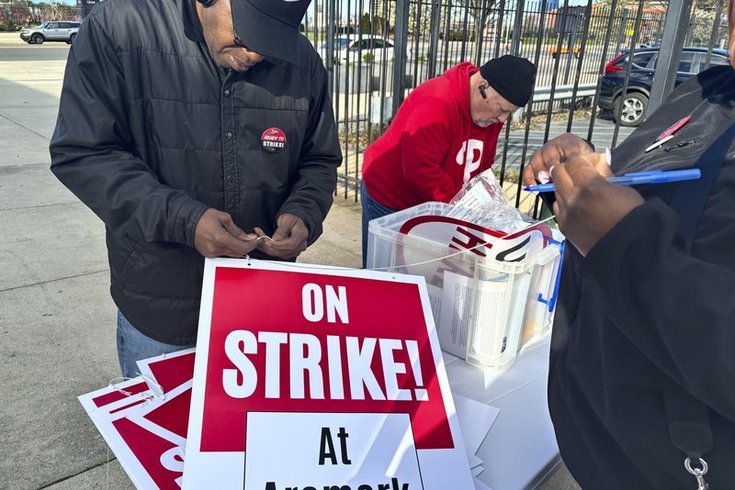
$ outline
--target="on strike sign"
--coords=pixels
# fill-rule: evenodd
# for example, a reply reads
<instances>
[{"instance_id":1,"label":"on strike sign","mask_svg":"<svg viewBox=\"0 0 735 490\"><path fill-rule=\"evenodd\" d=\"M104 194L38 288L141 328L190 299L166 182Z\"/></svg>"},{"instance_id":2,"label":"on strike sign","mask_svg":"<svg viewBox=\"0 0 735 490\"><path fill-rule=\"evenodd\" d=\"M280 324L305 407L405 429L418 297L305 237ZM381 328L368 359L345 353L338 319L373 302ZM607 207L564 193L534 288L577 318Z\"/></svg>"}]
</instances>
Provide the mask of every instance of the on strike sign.
<instances>
[{"instance_id":1,"label":"on strike sign","mask_svg":"<svg viewBox=\"0 0 735 490\"><path fill-rule=\"evenodd\" d=\"M214 259L206 262L183 482L184 489L209 488L260 490L436 490L474 488L457 421L422 278L360 270L332 269L257 261Z\"/></svg>"}]
</instances>

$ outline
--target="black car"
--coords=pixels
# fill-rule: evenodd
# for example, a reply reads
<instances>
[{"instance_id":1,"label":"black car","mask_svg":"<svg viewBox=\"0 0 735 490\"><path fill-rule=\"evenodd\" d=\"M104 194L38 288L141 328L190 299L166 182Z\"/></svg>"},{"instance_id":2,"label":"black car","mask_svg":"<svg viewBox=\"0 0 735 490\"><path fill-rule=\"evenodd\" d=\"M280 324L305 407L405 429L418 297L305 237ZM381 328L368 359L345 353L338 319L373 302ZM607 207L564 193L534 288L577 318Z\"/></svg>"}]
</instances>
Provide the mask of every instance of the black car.
<instances>
[{"instance_id":1,"label":"black car","mask_svg":"<svg viewBox=\"0 0 735 490\"><path fill-rule=\"evenodd\" d=\"M608 63L605 68L605 73L601 80L598 102L600 109L618 114L618 106L622 104L619 123L623 126L638 126L644 121L651 90L656 64L659 52L659 48L643 48L635 50L626 95L622 96L627 64L629 57L629 51L624 51ZM675 85L678 85L690 77L705 69L708 48L700 47L684 47L682 52L676 77ZM729 56L726 50L715 48L712 52L709 66L729 64Z\"/></svg>"}]
</instances>

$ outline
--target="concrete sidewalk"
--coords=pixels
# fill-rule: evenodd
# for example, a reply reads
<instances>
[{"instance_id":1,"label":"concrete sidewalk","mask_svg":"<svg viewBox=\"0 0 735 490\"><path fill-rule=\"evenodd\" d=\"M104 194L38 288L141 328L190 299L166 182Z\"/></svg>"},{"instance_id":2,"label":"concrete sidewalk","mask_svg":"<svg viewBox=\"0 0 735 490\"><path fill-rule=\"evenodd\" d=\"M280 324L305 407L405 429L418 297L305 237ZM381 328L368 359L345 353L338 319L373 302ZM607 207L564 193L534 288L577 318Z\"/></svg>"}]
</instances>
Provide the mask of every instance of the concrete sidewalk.
<instances>
[{"instance_id":1,"label":"concrete sidewalk","mask_svg":"<svg viewBox=\"0 0 735 490\"><path fill-rule=\"evenodd\" d=\"M102 223L49 172L48 144L56 118L64 62L51 60L40 63L20 60L4 61L0 58L0 234L0 401L0 489L123 489L134 488L75 397L104 386L119 374L115 348L115 307L109 296L109 278ZM360 206L338 199L327 220L323 237L301 257L301 262L360 267ZM560 471L543 489L574 489L566 471ZM0 34L0 44L11 41L10 35ZM45 46L38 49L66 49Z\"/></svg>"}]
</instances>

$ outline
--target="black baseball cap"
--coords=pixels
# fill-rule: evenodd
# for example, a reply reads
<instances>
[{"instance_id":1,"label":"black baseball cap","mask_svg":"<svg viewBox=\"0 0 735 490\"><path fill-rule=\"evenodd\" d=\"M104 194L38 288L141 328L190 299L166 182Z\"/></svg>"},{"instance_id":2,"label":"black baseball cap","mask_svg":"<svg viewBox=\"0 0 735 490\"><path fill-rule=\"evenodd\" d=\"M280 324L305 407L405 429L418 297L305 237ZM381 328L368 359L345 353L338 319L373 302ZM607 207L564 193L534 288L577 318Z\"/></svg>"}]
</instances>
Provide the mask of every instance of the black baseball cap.
<instances>
[{"instance_id":1,"label":"black baseball cap","mask_svg":"<svg viewBox=\"0 0 735 490\"><path fill-rule=\"evenodd\" d=\"M299 64L299 54L298 45L302 36L299 32L299 27L311 0L232 0L231 4L234 28L236 35L240 42L249 49L267 57L271 57L294 64Z\"/></svg>"}]
</instances>

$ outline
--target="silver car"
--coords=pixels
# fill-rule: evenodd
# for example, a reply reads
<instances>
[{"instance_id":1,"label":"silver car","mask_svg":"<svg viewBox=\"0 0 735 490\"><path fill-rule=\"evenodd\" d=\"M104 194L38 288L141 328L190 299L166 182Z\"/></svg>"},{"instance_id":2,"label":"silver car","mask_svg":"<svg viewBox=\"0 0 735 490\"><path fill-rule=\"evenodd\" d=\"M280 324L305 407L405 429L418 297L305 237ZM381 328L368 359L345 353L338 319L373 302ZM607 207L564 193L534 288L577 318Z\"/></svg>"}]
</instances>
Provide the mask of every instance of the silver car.
<instances>
[{"instance_id":1,"label":"silver car","mask_svg":"<svg viewBox=\"0 0 735 490\"><path fill-rule=\"evenodd\" d=\"M362 62L369 63L373 62L394 61L394 46L391 41L380 36L362 34L364 35L353 34L351 35L334 37L333 48L334 63L339 64L345 62ZM321 57L326 62L328 47L328 43L324 42L317 50ZM412 54L410 48L407 52L407 58L411 60Z\"/></svg>"},{"instance_id":2,"label":"silver car","mask_svg":"<svg viewBox=\"0 0 735 490\"><path fill-rule=\"evenodd\" d=\"M23 28L20 33L20 38L30 44L41 44L46 41L63 41L70 45L73 41L81 24L81 21L46 21L37 27L31 28Z\"/></svg>"}]
</instances>

